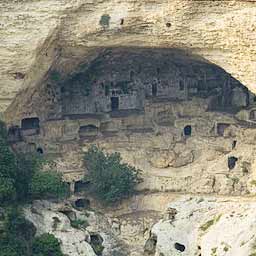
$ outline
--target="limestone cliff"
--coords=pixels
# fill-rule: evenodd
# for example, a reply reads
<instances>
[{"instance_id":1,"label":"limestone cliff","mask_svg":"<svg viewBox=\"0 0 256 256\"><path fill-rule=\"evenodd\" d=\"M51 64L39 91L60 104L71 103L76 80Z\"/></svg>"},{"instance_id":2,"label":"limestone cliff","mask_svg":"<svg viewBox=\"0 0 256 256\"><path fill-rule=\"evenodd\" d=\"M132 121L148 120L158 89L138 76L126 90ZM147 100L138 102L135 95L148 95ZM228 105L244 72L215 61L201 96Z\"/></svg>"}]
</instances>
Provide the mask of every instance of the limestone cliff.
<instances>
[{"instance_id":1,"label":"limestone cliff","mask_svg":"<svg viewBox=\"0 0 256 256\"><path fill-rule=\"evenodd\" d=\"M69 72L78 63L91 60L106 47L129 47L172 48L182 49L216 64L224 69L253 91L255 91L256 67L256 1L230 1L152 0L148 1L120 0L105 1L101 0L62 0L58 1L50 0L25 0L19 1L11 0L2 0L0 4L0 78L0 112L4 111L21 89L30 88L25 95L33 95L32 87L39 85L41 81L53 66L63 73ZM15 106L19 106L19 99Z\"/></svg>"}]
</instances>

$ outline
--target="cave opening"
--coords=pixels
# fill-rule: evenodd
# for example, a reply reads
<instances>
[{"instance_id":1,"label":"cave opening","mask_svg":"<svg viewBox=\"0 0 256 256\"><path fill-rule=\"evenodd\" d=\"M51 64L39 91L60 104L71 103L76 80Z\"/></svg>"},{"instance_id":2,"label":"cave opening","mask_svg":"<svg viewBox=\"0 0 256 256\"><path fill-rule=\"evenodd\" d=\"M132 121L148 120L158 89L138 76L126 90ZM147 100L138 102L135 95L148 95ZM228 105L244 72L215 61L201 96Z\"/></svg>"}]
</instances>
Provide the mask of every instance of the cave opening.
<instances>
[{"instance_id":1,"label":"cave opening","mask_svg":"<svg viewBox=\"0 0 256 256\"><path fill-rule=\"evenodd\" d=\"M75 207L79 209L89 209L90 207L90 200L88 199L82 198L80 198L76 200L75 203Z\"/></svg>"},{"instance_id":2,"label":"cave opening","mask_svg":"<svg viewBox=\"0 0 256 256\"><path fill-rule=\"evenodd\" d=\"M232 143L232 150L236 148L237 144L237 141L235 139Z\"/></svg>"},{"instance_id":3,"label":"cave opening","mask_svg":"<svg viewBox=\"0 0 256 256\"><path fill-rule=\"evenodd\" d=\"M228 166L229 170L230 170L234 169L238 160L238 158L233 156L229 157L228 158Z\"/></svg>"},{"instance_id":4,"label":"cave opening","mask_svg":"<svg viewBox=\"0 0 256 256\"><path fill-rule=\"evenodd\" d=\"M77 193L79 193L86 190L88 188L89 184L89 182L87 182L80 180L81 181L76 181L75 184L74 192Z\"/></svg>"},{"instance_id":5,"label":"cave opening","mask_svg":"<svg viewBox=\"0 0 256 256\"><path fill-rule=\"evenodd\" d=\"M184 245L180 243L176 242L174 245L174 248L179 251L182 252L184 252L186 248L185 245Z\"/></svg>"},{"instance_id":6,"label":"cave opening","mask_svg":"<svg viewBox=\"0 0 256 256\"><path fill-rule=\"evenodd\" d=\"M191 125L188 125L184 127L184 131L183 132L185 136L191 136L192 134L192 129Z\"/></svg>"},{"instance_id":7,"label":"cave opening","mask_svg":"<svg viewBox=\"0 0 256 256\"><path fill-rule=\"evenodd\" d=\"M80 138L86 137L89 136L94 136L98 134L99 128L96 126L92 124L87 124L89 125L80 126L78 133Z\"/></svg>"},{"instance_id":8,"label":"cave opening","mask_svg":"<svg viewBox=\"0 0 256 256\"><path fill-rule=\"evenodd\" d=\"M28 129L39 129L40 127L40 123L39 118L35 117L36 118L26 118L22 119L21 124L21 128L25 130Z\"/></svg>"},{"instance_id":9,"label":"cave opening","mask_svg":"<svg viewBox=\"0 0 256 256\"><path fill-rule=\"evenodd\" d=\"M220 136L224 136L224 135L226 128L227 128L231 125L230 124L224 123L218 123L217 126L217 135Z\"/></svg>"},{"instance_id":10,"label":"cave opening","mask_svg":"<svg viewBox=\"0 0 256 256\"><path fill-rule=\"evenodd\" d=\"M256 121L256 110L252 110L249 115L249 119L253 121Z\"/></svg>"},{"instance_id":11,"label":"cave opening","mask_svg":"<svg viewBox=\"0 0 256 256\"><path fill-rule=\"evenodd\" d=\"M119 98L117 97L111 97L111 110L113 111L117 111L119 108Z\"/></svg>"},{"instance_id":12,"label":"cave opening","mask_svg":"<svg viewBox=\"0 0 256 256\"><path fill-rule=\"evenodd\" d=\"M38 147L36 151L39 155L45 154L44 153L44 152L42 148L40 147Z\"/></svg>"}]
</instances>

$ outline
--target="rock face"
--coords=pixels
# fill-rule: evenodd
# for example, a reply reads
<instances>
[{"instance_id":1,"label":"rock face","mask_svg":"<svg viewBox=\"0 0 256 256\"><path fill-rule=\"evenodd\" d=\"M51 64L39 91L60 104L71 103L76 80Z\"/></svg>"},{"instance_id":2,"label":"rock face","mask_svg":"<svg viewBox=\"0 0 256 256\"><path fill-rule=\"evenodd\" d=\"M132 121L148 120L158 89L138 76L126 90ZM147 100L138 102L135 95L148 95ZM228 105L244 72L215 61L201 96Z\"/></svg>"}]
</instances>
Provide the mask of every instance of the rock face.
<instances>
[{"instance_id":1,"label":"rock face","mask_svg":"<svg viewBox=\"0 0 256 256\"><path fill-rule=\"evenodd\" d=\"M31 208L25 208L25 215L28 220L33 223L37 230L37 235L40 235L44 233L50 233L54 235L58 239L61 241L61 248L62 252L66 255L83 256L96 256L92 248L89 243L90 236L88 232L79 230L71 226L69 218L64 214L55 209L55 211L53 205L47 202L41 202L37 201L39 202L35 202Z\"/></svg>"},{"instance_id":2,"label":"rock face","mask_svg":"<svg viewBox=\"0 0 256 256\"><path fill-rule=\"evenodd\" d=\"M29 87L25 94L29 98L33 93L33 87L38 86L45 77L50 69L55 68L65 74L74 68L78 63L92 61L103 50L109 47L145 47L181 49L220 66L253 91L255 91L256 67L256 37L256 1L192 1L188 0L162 1L135 1L113 0L109 1L99 0L94 1L88 0L61 1L45 0L36 1L32 0L16 1L2 0L0 4L1 15L0 22L0 34L2 39L0 43L0 56L1 60L0 69L0 112L4 111L19 91Z\"/></svg>"},{"instance_id":3,"label":"rock face","mask_svg":"<svg viewBox=\"0 0 256 256\"><path fill-rule=\"evenodd\" d=\"M229 200L211 197L202 198L198 197L184 197L170 204L169 208L175 208L177 212L173 220L168 217L162 220L153 227L152 231L152 236L157 241L154 250L150 250L156 253L150 254L157 256L161 255L168 256L185 255L189 256L193 255L214 256L218 255L223 256L243 256L254 255L256 251L255 244L255 227L254 223L256 217L255 212L256 204L247 200L237 199L231 199Z\"/></svg>"}]
</instances>

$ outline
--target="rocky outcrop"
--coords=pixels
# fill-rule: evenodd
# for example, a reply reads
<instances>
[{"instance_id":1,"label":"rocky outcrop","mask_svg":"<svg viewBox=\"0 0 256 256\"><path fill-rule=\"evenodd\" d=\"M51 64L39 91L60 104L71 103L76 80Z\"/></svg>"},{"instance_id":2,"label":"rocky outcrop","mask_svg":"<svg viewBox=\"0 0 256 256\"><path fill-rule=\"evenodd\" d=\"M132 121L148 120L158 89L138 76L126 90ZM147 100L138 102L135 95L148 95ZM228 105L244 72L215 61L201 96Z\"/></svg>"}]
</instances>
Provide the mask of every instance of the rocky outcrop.
<instances>
[{"instance_id":1,"label":"rocky outcrop","mask_svg":"<svg viewBox=\"0 0 256 256\"><path fill-rule=\"evenodd\" d=\"M188 0L162 1L135 1L113 0L109 1L99 0L94 1L88 0L76 0L72 1L62 0L57 2L52 0L40 1L29 0L19 1L2 0L0 4L1 15L0 26L0 34L2 39L0 43L0 55L1 59L0 70L0 112L4 111L19 91L29 88L24 95L19 94L15 105L18 108L24 97L30 97L34 94L33 87L38 86L52 68L59 70L64 75L74 69L77 64L82 62L86 64L92 60L103 50L109 47L147 47L181 49L192 54L197 58L212 62L223 68L230 73L253 91L255 91L256 68L255 64L256 34L256 1L192 1Z\"/></svg>"},{"instance_id":2,"label":"rocky outcrop","mask_svg":"<svg viewBox=\"0 0 256 256\"><path fill-rule=\"evenodd\" d=\"M250 200L236 199L229 198L230 200L211 197L202 198L198 197L184 197L172 203L168 207L176 209L177 213L173 220L168 216L155 225L151 231L152 235L149 241L151 241L153 236L156 241L155 248L152 249L152 243L148 243L146 248L151 248L151 252L156 252L150 255L160 256L161 255L168 256L183 255L189 256L193 255L214 256L218 255L225 256L232 256L236 255L243 256L254 255L256 251L255 244L255 227L254 223L256 218L255 211L256 203Z\"/></svg>"},{"instance_id":3,"label":"rocky outcrop","mask_svg":"<svg viewBox=\"0 0 256 256\"><path fill-rule=\"evenodd\" d=\"M109 256L117 255L124 256L129 255L130 250L126 243L121 240L120 233L116 232L114 221L106 215L104 215L99 212L95 212L82 207L72 206L72 203L76 198L71 197L68 201L56 203L48 201L34 201L33 204L24 208L24 212L26 219L33 223L36 229L36 235L40 235L44 233L48 233L52 234L60 241L61 249L64 255L71 256L94 256L98 255Z\"/></svg>"},{"instance_id":4,"label":"rocky outcrop","mask_svg":"<svg viewBox=\"0 0 256 256\"><path fill-rule=\"evenodd\" d=\"M40 235L44 233L49 233L54 235L61 243L61 248L62 252L66 255L83 256L96 256L92 248L89 243L90 241L90 234L85 230L80 230L72 227L69 218L64 213L60 212L59 208L48 202L44 201L42 202L38 201L34 202L32 206L25 209L25 215L28 220L33 223L37 230L37 235ZM65 212L65 206L62 210Z\"/></svg>"}]
</instances>

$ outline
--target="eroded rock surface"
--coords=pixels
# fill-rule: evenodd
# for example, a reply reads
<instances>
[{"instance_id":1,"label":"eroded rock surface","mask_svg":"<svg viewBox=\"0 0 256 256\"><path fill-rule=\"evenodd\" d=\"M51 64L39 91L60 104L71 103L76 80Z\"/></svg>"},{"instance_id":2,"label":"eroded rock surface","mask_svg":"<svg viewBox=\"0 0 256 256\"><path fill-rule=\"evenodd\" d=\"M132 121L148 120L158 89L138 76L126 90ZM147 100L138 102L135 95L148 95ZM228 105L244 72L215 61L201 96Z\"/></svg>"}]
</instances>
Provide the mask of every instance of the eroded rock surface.
<instances>
[{"instance_id":1,"label":"eroded rock surface","mask_svg":"<svg viewBox=\"0 0 256 256\"><path fill-rule=\"evenodd\" d=\"M189 256L194 255L213 256L217 255L224 256L246 256L255 254L255 226L254 224L256 217L255 211L256 205L255 201L238 198L223 199L214 197L188 197L188 196L177 200L169 205L170 208L175 208L177 211L174 221L168 218L162 220L154 226L151 231L153 236L157 241L155 248L155 254L150 254L157 256L162 255L166 256L185 255Z\"/></svg>"},{"instance_id":2,"label":"eroded rock surface","mask_svg":"<svg viewBox=\"0 0 256 256\"><path fill-rule=\"evenodd\" d=\"M25 209L25 215L28 220L33 223L37 230L37 235L40 235L44 233L49 233L54 235L61 243L61 249L63 253L67 255L82 256L96 256L92 248L89 243L90 235L86 230L79 230L72 227L70 223L70 219L63 213L59 211L58 206L45 201L35 201L32 206ZM63 210L66 208L64 206Z\"/></svg>"}]
</instances>

